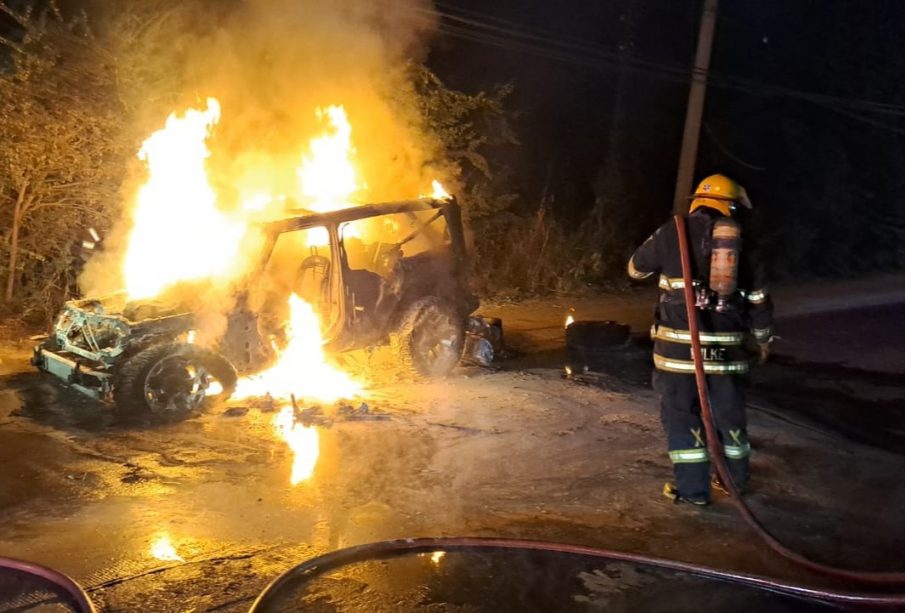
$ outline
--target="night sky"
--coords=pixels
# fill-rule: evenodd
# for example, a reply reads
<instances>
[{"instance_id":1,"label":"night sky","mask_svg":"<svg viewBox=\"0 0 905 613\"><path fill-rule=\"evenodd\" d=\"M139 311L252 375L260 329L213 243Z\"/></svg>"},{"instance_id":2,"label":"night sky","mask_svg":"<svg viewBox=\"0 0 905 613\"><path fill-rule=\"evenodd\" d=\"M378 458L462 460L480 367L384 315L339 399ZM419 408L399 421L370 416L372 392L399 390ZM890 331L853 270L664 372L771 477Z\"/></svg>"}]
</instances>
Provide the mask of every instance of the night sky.
<instances>
[{"instance_id":1,"label":"night sky","mask_svg":"<svg viewBox=\"0 0 905 613\"><path fill-rule=\"evenodd\" d=\"M747 245L761 251L774 277L840 276L905 269L905 63L900 42L905 39L905 4L897 0L846 1L721 0L695 181L714 172L726 173L745 185L755 204ZM435 0L441 23L430 45L428 64L449 86L471 93L510 81L516 87L508 102L521 145L489 151L493 163L513 169L507 189L520 195L515 211L530 215L543 201L562 222L577 228L601 202L625 240L612 248L622 253L642 239L670 213L701 0L495 0Z\"/></svg>"},{"instance_id":2,"label":"night sky","mask_svg":"<svg viewBox=\"0 0 905 613\"><path fill-rule=\"evenodd\" d=\"M850 274L905 266L905 210L901 167L905 138L902 41L905 30L905 5L898 2L806 2L722 0L720 8L696 179L712 172L724 172L745 184L755 201L754 225L764 250L787 250L784 263L772 262L775 274ZM534 209L545 191L555 195L555 211L578 222L603 194L626 203L633 221L625 231L641 238L669 214L687 93L687 74L693 58L701 3L693 0L573 0L559 4L535 0L444 0L437 4L442 17L439 36L432 46L430 65L453 87L470 90L512 80L517 87L511 101L522 146L501 156L516 169L523 208Z\"/></svg>"}]
</instances>

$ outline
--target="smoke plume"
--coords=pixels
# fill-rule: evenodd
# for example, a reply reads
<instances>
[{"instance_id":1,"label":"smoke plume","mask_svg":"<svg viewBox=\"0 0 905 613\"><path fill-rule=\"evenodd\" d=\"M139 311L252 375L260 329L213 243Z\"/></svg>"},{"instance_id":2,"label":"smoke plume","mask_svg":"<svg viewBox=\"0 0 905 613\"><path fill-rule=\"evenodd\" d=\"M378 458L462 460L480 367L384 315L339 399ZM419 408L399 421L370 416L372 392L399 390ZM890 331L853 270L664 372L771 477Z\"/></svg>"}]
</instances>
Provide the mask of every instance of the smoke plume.
<instances>
[{"instance_id":1,"label":"smoke plume","mask_svg":"<svg viewBox=\"0 0 905 613\"><path fill-rule=\"evenodd\" d=\"M188 107L203 108L206 97L217 97L223 112L209 139L208 175L217 194L217 206L232 213L242 202L260 193L288 195L290 203L298 190L297 169L310 139L325 129L314 110L332 105L343 105L350 120L361 189L353 197L361 202L411 198L425 192L438 174L438 144L423 130L406 68L409 62L419 60L436 20L430 0L245 0L174 2L159 0L149 8L139 2L110 3L108 18L111 32L131 31L115 40L120 58L133 54L131 73L123 67L124 100L131 101L138 142L163 125L168 112L183 113ZM123 193L122 213L107 242L107 252L89 263L80 281L85 294L102 293L123 287L121 272L137 190L145 179L145 168L135 160ZM179 249L161 235L160 249ZM236 271L247 269L248 262L236 262Z\"/></svg>"}]
</instances>

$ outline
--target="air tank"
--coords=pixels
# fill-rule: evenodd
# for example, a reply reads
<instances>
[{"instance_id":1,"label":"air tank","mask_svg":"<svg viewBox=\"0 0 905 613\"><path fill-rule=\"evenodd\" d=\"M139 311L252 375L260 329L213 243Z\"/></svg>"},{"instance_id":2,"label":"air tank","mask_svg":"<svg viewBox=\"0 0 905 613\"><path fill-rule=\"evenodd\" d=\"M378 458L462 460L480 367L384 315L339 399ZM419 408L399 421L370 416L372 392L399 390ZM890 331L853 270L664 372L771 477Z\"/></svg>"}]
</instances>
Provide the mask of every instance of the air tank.
<instances>
[{"instance_id":1,"label":"air tank","mask_svg":"<svg viewBox=\"0 0 905 613\"><path fill-rule=\"evenodd\" d=\"M741 229L740 225L732 219L726 218L720 218L714 223L712 234L712 246L710 266L710 277L709 284L711 289L717 296L717 310L723 310L727 305L729 299L737 290L739 256L742 248Z\"/></svg>"}]
</instances>

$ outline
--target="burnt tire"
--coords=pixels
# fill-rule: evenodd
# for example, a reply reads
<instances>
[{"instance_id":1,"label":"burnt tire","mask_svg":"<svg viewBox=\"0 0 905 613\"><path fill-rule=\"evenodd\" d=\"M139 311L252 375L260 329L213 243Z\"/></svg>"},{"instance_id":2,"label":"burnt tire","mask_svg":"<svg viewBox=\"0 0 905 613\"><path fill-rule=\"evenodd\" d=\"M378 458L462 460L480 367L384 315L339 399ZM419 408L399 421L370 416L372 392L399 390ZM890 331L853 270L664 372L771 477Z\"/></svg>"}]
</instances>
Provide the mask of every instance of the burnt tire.
<instances>
[{"instance_id":1,"label":"burnt tire","mask_svg":"<svg viewBox=\"0 0 905 613\"><path fill-rule=\"evenodd\" d=\"M119 369L114 379L113 396L117 412L124 417L150 416L154 421L169 422L184 419L207 405L211 406L228 399L235 389L238 377L235 369L227 360L215 352L197 346L178 343L165 343L147 348L130 357ZM213 382L219 383L220 391L214 395L208 392Z\"/></svg>"},{"instance_id":2,"label":"burnt tire","mask_svg":"<svg viewBox=\"0 0 905 613\"><path fill-rule=\"evenodd\" d=\"M567 348L571 350L588 351L602 351L623 348L630 340L630 329L628 325L610 321L575 321L566 328L565 332Z\"/></svg>"},{"instance_id":3,"label":"burnt tire","mask_svg":"<svg viewBox=\"0 0 905 613\"><path fill-rule=\"evenodd\" d=\"M404 310L394 331L390 336L390 343L401 370L407 374L423 377L438 377L447 375L460 361L464 347L465 333L465 319L456 307L448 301L433 296L417 300Z\"/></svg>"}]
</instances>

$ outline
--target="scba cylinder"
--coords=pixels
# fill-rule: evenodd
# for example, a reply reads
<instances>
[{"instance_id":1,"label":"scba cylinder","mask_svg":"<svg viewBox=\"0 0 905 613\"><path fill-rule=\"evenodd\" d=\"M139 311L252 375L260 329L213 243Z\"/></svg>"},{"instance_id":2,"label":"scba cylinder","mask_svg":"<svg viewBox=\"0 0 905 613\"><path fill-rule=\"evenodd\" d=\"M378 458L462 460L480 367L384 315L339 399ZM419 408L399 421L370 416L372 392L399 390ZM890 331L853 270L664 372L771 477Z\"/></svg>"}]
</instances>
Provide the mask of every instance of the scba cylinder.
<instances>
[{"instance_id":1,"label":"scba cylinder","mask_svg":"<svg viewBox=\"0 0 905 613\"><path fill-rule=\"evenodd\" d=\"M738 281L738 264L742 245L740 225L731 219L719 219L714 224L712 234L712 245L710 268L710 289L721 299L726 300L736 292Z\"/></svg>"}]
</instances>

